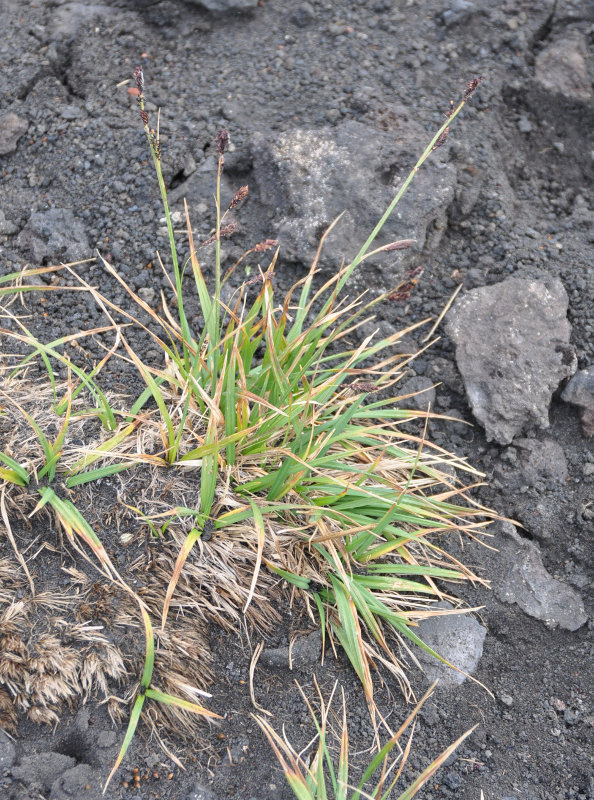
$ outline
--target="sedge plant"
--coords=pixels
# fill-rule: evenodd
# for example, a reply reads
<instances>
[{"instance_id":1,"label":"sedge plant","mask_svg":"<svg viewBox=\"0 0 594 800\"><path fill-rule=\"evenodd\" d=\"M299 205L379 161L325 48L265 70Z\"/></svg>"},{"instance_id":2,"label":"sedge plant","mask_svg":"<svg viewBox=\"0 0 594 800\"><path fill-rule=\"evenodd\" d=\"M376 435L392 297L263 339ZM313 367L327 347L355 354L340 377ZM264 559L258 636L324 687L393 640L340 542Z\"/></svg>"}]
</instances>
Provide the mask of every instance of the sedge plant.
<instances>
[{"instance_id":1,"label":"sedge plant","mask_svg":"<svg viewBox=\"0 0 594 800\"><path fill-rule=\"evenodd\" d=\"M92 293L116 330L125 358L135 366L146 388L123 415L117 415L98 391L97 372L78 374L79 384L70 393L88 391L107 434L101 450L85 454L66 477L71 486L128 468L131 461L121 457L134 433L157 430L160 452L137 452L137 459L167 473L200 472L200 486L194 503L180 502L165 512L153 509L147 497L124 499L167 549L166 535L190 519L191 527L179 549L162 598L161 632L165 631L170 608L202 604L215 621L239 623L242 614L258 624L273 614L276 584L288 587L322 628L324 647L341 644L361 682L369 705L373 711L373 670L380 664L393 672L407 695L411 695L400 653L414 660L413 644L440 658L414 631L419 620L436 613L431 605L447 596L443 583L481 579L447 552L447 535L478 537L494 514L476 503L468 493L481 477L466 462L429 443L426 433L430 412L409 411L397 406L393 389L408 359L394 352L398 340L423 322L378 341L368 335L357 346L350 343L385 295L371 300L346 295L351 275L369 256L410 245L409 239L372 248L386 221L423 164L445 140L450 126L479 85L479 79L469 82L459 105L449 114L355 258L317 289L317 267L327 230L308 273L280 300L275 297L274 276L280 254L273 239L256 244L244 257L271 258L224 303L221 240L236 229L230 217L249 193L244 186L225 204L220 186L229 134L223 130L217 137L216 226L205 240L197 243L186 206L189 259L181 265L163 174L159 130L151 128L144 95L144 77L140 68L135 72L140 112L157 177L166 220L173 277L170 281L174 304L162 297L162 313L152 308L127 285L111 264L100 260L152 323L145 325L130 311L119 307L79 277L82 288ZM195 706L159 692L151 686L155 644L151 621L143 601L136 595L146 633L145 667L116 769L131 742L146 699ZM163 353L164 366L146 363L128 341L126 327L113 319L117 315L144 329ZM203 585L216 586L223 571L229 576L224 606L210 606L200 588L180 584L197 567ZM186 313L184 278L187 271L192 275L202 317L202 328L196 331ZM2 479L22 486L31 473L12 456L4 454ZM113 580L120 580L81 521L77 509L76 526L66 518L71 529L90 545ZM62 340L41 346L24 330L22 335L47 366L58 356ZM59 463L60 441L41 440L48 475ZM209 288L199 256L214 248L214 292ZM54 406L67 422L74 402L55 399ZM422 434L412 433L405 423L420 418L425 424ZM51 486L45 486L40 500L56 507ZM451 476L452 469L470 476L470 486ZM107 453L111 463L88 469ZM191 562L197 544L202 555L198 564ZM198 706L190 709L203 716L215 716Z\"/></svg>"},{"instance_id":2,"label":"sedge plant","mask_svg":"<svg viewBox=\"0 0 594 800\"><path fill-rule=\"evenodd\" d=\"M186 562L208 523L219 541L239 536L253 562L252 577L244 592L243 614L249 611L262 569L271 572L304 598L310 614L342 645L363 685L370 707L373 702L372 665L384 662L407 688L407 681L390 640L395 638L408 650L411 643L441 658L415 634L416 621L432 614L432 603L447 596L440 587L442 581L481 580L447 552L442 543L448 534L478 535L493 513L473 502L465 486L449 476L451 466L477 477L472 467L403 427L412 418L430 418L430 412L413 412L394 406L399 398L390 392L407 360L392 352L393 344L416 325L379 341L367 336L357 347L348 344L373 309L388 293L371 301L345 295L353 271L371 254L409 246L409 239L370 249L422 164L444 143L450 126L478 87L480 78L468 83L462 99L438 130L355 258L317 290L313 284L326 231L309 272L278 302L273 291L278 248L256 277L242 284L225 304L222 293L221 239L236 228L228 216L247 196L247 187L241 187L227 205L223 203L220 186L229 134L222 130L217 137L216 227L206 240L197 244L186 205L186 220L190 257L181 265L163 173L159 128L151 128L145 100L142 68L135 69L140 112L160 190L168 232L175 311L163 298L163 314L149 307L104 259L104 266L151 319L159 332L143 326L164 353L165 367L146 364L121 333L127 359L136 366L147 387L130 410L132 421L154 401L162 445L161 457L171 467L201 471L194 525L180 550L163 603L162 629ZM185 312L183 277L190 268L203 319L202 329L195 332ZM130 311L119 308L80 278L113 322L114 311L140 325ZM210 292L198 255L214 244L214 292ZM277 244L269 239L252 248L251 254L263 254Z\"/></svg>"}]
</instances>

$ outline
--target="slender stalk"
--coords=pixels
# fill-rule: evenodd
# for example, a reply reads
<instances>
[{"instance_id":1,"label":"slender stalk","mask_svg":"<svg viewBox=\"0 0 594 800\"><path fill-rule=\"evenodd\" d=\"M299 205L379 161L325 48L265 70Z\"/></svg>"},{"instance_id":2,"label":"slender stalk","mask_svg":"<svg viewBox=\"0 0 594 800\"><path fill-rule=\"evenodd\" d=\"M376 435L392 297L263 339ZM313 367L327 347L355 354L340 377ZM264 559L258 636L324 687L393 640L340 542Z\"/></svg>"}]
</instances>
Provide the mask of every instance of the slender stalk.
<instances>
[{"instance_id":1,"label":"slender stalk","mask_svg":"<svg viewBox=\"0 0 594 800\"><path fill-rule=\"evenodd\" d=\"M421 167L434 150L444 141L444 136L452 123L466 104L482 80L478 78L468 83L463 98L456 108L448 116L445 122L437 132L413 168L371 233L338 283L335 290L335 294L339 293L349 279L352 273L361 262L374 241ZM331 300L330 299L320 314L320 318L326 312Z\"/></svg>"},{"instance_id":2,"label":"slender stalk","mask_svg":"<svg viewBox=\"0 0 594 800\"><path fill-rule=\"evenodd\" d=\"M157 177L165 215L175 280L176 292L181 329L182 328L184 360L187 370L190 364L190 355L187 345L191 340L191 335L184 309L182 287L182 281L175 241L174 231L168 201L166 188L162 170L159 135L151 132L148 123L148 115L145 109L144 95L140 93L139 98L141 114L151 153Z\"/></svg>"}]
</instances>

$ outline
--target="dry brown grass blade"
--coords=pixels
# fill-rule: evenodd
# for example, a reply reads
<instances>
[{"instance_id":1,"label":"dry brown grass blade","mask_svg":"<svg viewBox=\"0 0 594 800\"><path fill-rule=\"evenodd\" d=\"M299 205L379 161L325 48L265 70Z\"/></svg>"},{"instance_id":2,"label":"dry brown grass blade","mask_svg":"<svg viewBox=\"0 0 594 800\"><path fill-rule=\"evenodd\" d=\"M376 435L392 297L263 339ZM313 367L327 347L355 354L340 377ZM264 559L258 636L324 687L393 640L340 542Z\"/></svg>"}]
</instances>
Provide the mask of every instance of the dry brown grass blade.
<instances>
[{"instance_id":1,"label":"dry brown grass blade","mask_svg":"<svg viewBox=\"0 0 594 800\"><path fill-rule=\"evenodd\" d=\"M8 537L14 550L15 554L27 577L31 591L32 596L35 597L35 588L33 580L24 558L18 549L12 531L9 518L7 512L5 498L6 486L3 486L0 498L0 508L2 517Z\"/></svg>"},{"instance_id":2,"label":"dry brown grass blade","mask_svg":"<svg viewBox=\"0 0 594 800\"><path fill-rule=\"evenodd\" d=\"M270 717L273 716L271 712L265 709L257 703L255 696L254 681L254 676L257 663L264 647L264 641L261 641L256 647L252 656L249 669L249 680L250 696L253 706L260 712L265 714Z\"/></svg>"},{"instance_id":3,"label":"dry brown grass blade","mask_svg":"<svg viewBox=\"0 0 594 800\"><path fill-rule=\"evenodd\" d=\"M265 524L261 514L254 503L253 505L255 526L258 543L257 548L256 562L254 568L253 575L247 599L243 611L245 615L254 595L261 566L266 537Z\"/></svg>"},{"instance_id":4,"label":"dry brown grass blade","mask_svg":"<svg viewBox=\"0 0 594 800\"><path fill-rule=\"evenodd\" d=\"M178 554L167 590L163 607L161 623L161 628L164 631L171 601L174 592L185 563L195 543L200 537L202 532L195 528L188 534Z\"/></svg>"}]
</instances>

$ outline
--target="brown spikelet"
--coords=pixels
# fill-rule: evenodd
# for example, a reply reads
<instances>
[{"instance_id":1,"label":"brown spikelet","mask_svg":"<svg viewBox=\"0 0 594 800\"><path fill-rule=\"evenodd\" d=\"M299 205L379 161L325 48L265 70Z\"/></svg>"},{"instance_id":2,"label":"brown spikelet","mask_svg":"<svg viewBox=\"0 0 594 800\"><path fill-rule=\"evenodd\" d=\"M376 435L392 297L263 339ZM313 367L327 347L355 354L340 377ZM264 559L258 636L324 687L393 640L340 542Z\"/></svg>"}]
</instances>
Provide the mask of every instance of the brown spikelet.
<instances>
[{"instance_id":1,"label":"brown spikelet","mask_svg":"<svg viewBox=\"0 0 594 800\"><path fill-rule=\"evenodd\" d=\"M220 228L220 236L229 236L233 234L237 230L238 226L237 222L232 222Z\"/></svg>"},{"instance_id":2,"label":"brown spikelet","mask_svg":"<svg viewBox=\"0 0 594 800\"><path fill-rule=\"evenodd\" d=\"M439 137L436 142L433 148L434 150L442 146L447 142L449 134L449 128L446 128Z\"/></svg>"},{"instance_id":3,"label":"brown spikelet","mask_svg":"<svg viewBox=\"0 0 594 800\"><path fill-rule=\"evenodd\" d=\"M268 270L266 274L260 274L249 280L245 282L246 287L247 286L253 285L264 282L265 279L270 281L275 277L275 273Z\"/></svg>"},{"instance_id":4,"label":"brown spikelet","mask_svg":"<svg viewBox=\"0 0 594 800\"><path fill-rule=\"evenodd\" d=\"M217 134L215 142L219 155L223 155L228 145L229 139L229 132L225 129L221 129Z\"/></svg>"},{"instance_id":5,"label":"brown spikelet","mask_svg":"<svg viewBox=\"0 0 594 800\"><path fill-rule=\"evenodd\" d=\"M135 82L139 92L141 96L144 91L144 80L143 71L141 66L137 66L134 71Z\"/></svg>"},{"instance_id":6,"label":"brown spikelet","mask_svg":"<svg viewBox=\"0 0 594 800\"><path fill-rule=\"evenodd\" d=\"M271 239L267 239L257 244L252 248L253 252L264 252L278 245L278 240Z\"/></svg>"},{"instance_id":7,"label":"brown spikelet","mask_svg":"<svg viewBox=\"0 0 594 800\"><path fill-rule=\"evenodd\" d=\"M233 232L234 233L238 226L236 222L233 222L220 228L220 237L230 236ZM206 246L214 242L217 237L215 233L199 245L199 249Z\"/></svg>"},{"instance_id":8,"label":"brown spikelet","mask_svg":"<svg viewBox=\"0 0 594 800\"><path fill-rule=\"evenodd\" d=\"M367 393L374 392L378 389L376 383L373 382L359 381L351 383L349 388L355 391L360 392L365 392Z\"/></svg>"},{"instance_id":9,"label":"brown spikelet","mask_svg":"<svg viewBox=\"0 0 594 800\"><path fill-rule=\"evenodd\" d=\"M424 271L424 267L420 266L411 270L407 275L407 279L392 293L388 297L388 299L397 302L402 302L407 301Z\"/></svg>"},{"instance_id":10,"label":"brown spikelet","mask_svg":"<svg viewBox=\"0 0 594 800\"><path fill-rule=\"evenodd\" d=\"M473 79L466 84L464 95L464 100L467 101L476 90L482 81L484 79L480 76Z\"/></svg>"},{"instance_id":11,"label":"brown spikelet","mask_svg":"<svg viewBox=\"0 0 594 800\"><path fill-rule=\"evenodd\" d=\"M229 206L229 209L232 209L238 206L247 196L250 188L246 185L239 188L236 192Z\"/></svg>"},{"instance_id":12,"label":"brown spikelet","mask_svg":"<svg viewBox=\"0 0 594 800\"><path fill-rule=\"evenodd\" d=\"M145 109L140 111L140 116L144 125L148 125L148 121L149 117L148 113Z\"/></svg>"},{"instance_id":13,"label":"brown spikelet","mask_svg":"<svg viewBox=\"0 0 594 800\"><path fill-rule=\"evenodd\" d=\"M409 239L405 240L401 240L393 242L387 245L383 248L386 252L398 250L407 249L415 243L415 240Z\"/></svg>"}]
</instances>

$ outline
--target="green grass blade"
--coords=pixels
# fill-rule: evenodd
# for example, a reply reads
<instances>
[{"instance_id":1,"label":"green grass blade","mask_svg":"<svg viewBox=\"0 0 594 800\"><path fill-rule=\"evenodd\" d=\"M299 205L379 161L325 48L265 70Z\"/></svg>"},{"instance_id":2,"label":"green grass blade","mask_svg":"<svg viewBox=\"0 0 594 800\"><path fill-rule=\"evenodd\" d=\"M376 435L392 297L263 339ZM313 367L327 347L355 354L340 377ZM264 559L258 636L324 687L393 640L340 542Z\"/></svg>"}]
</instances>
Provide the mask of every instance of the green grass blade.
<instances>
[{"instance_id":1,"label":"green grass blade","mask_svg":"<svg viewBox=\"0 0 594 800\"><path fill-rule=\"evenodd\" d=\"M7 482L21 486L26 486L28 482L25 481L19 473L14 470L0 467L0 479L7 481Z\"/></svg>"},{"instance_id":2,"label":"green grass blade","mask_svg":"<svg viewBox=\"0 0 594 800\"><path fill-rule=\"evenodd\" d=\"M8 468L13 471L22 483L19 485L28 485L30 481L30 477L26 470L15 460L5 454L4 452L0 451L0 461L4 463Z\"/></svg>"},{"instance_id":3,"label":"green grass blade","mask_svg":"<svg viewBox=\"0 0 594 800\"><path fill-rule=\"evenodd\" d=\"M125 755L134 736L140 717L145 698L145 694L139 694L136 699L131 713L130 718L124 739L120 750L113 767L109 775L103 788L104 795L112 778L117 771Z\"/></svg>"},{"instance_id":4,"label":"green grass blade","mask_svg":"<svg viewBox=\"0 0 594 800\"><path fill-rule=\"evenodd\" d=\"M146 690L146 696L157 701L168 705L172 705L192 712L205 717L221 719L219 715L210 711L202 706L192 702L167 694L155 689L150 688Z\"/></svg>"},{"instance_id":5,"label":"green grass blade","mask_svg":"<svg viewBox=\"0 0 594 800\"><path fill-rule=\"evenodd\" d=\"M66 479L65 483L68 488L70 488L105 478L123 471L135 466L135 462L122 463L109 465L72 476Z\"/></svg>"}]
</instances>

